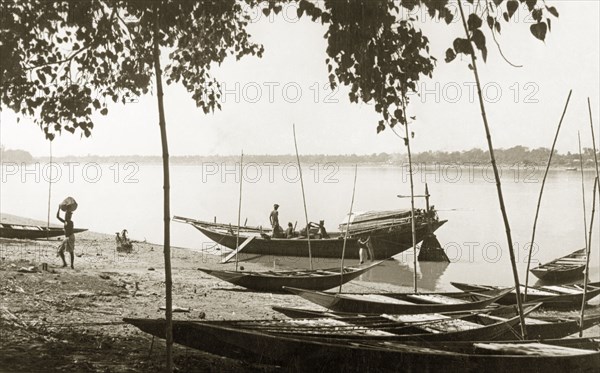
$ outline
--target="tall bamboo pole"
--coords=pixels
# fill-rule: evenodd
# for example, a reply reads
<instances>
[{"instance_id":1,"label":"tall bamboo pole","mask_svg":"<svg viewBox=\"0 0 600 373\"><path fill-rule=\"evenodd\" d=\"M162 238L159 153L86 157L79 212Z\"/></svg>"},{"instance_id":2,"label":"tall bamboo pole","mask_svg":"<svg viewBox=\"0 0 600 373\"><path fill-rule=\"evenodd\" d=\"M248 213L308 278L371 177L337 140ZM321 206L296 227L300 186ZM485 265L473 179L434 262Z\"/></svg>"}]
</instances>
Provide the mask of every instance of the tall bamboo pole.
<instances>
[{"instance_id":1,"label":"tall bamboo pole","mask_svg":"<svg viewBox=\"0 0 600 373\"><path fill-rule=\"evenodd\" d=\"M305 193L302 174L302 168L300 162L298 149L297 144L295 128L295 124L293 124L293 128L294 142L299 173L301 185L303 200L305 217L306 225L306 230L308 247L309 257L309 262L310 270L314 269L313 268L312 259L312 254L310 236L309 222L308 219L306 202Z\"/></svg>"},{"instance_id":2,"label":"tall bamboo pole","mask_svg":"<svg viewBox=\"0 0 600 373\"><path fill-rule=\"evenodd\" d=\"M581 179L582 195L583 211L584 233L585 242L586 248L586 252L588 251L587 242L588 244L587 233L587 219L586 206L585 193L584 176L584 172L583 167L584 167L582 151L581 144L581 140L579 130L578 132L578 137L579 155L580 159Z\"/></svg>"},{"instance_id":3,"label":"tall bamboo pole","mask_svg":"<svg viewBox=\"0 0 600 373\"><path fill-rule=\"evenodd\" d=\"M541 186L538 198L535 216L533 226L532 232L532 236L529 249L525 281L524 302L527 302L528 283L532 252L535 240L535 236L537 224L538 217L543 193L545 184L549 170L555 147L562 123L567 110L570 99L573 90L570 90L568 95L567 100L560 119L551 148Z\"/></svg>"},{"instance_id":4,"label":"tall bamboo pole","mask_svg":"<svg viewBox=\"0 0 600 373\"><path fill-rule=\"evenodd\" d=\"M405 144L407 148L409 167L410 192L411 206L411 230L412 236L413 258L413 264L414 268L413 275L413 287L415 294L418 290L417 262L416 243L416 226L415 222L414 185L412 163L412 158L410 144L410 135L409 126L406 113L406 103L405 101L406 97L403 92L403 96L401 101L402 105L405 129Z\"/></svg>"},{"instance_id":5,"label":"tall bamboo pole","mask_svg":"<svg viewBox=\"0 0 600 373\"><path fill-rule=\"evenodd\" d=\"M49 231L50 215L51 196L52 184L52 163L53 159L52 154L52 140L50 140L49 143L49 162L50 176L48 182L48 192L47 213L47 235L46 239L49 240L49 236L50 230Z\"/></svg>"},{"instance_id":6,"label":"tall bamboo pole","mask_svg":"<svg viewBox=\"0 0 600 373\"><path fill-rule=\"evenodd\" d=\"M596 142L595 138L592 115L591 108L590 100L588 96L588 108L589 116L591 131L592 142L593 146L594 158L595 164L596 178L600 179L600 169L597 154ZM600 187L598 190L599 194L600 192ZM600 197L599 200L600 202Z\"/></svg>"},{"instance_id":7,"label":"tall bamboo pole","mask_svg":"<svg viewBox=\"0 0 600 373\"><path fill-rule=\"evenodd\" d=\"M497 193L506 233L507 242L509 251L517 299L517 303L520 317L520 322L522 338L526 339L525 317L523 313L522 299L520 293L520 286L513 245L512 237L502 191L501 182L494 154L494 150L484 104L481 88L481 83L479 77L474 50L471 53L471 59L474 75L476 80L477 90L481 113L486 134L487 142L496 183ZM460 12L465 33L470 46L472 47L472 41L468 29L461 1L457 1Z\"/></svg>"},{"instance_id":8,"label":"tall bamboo pole","mask_svg":"<svg viewBox=\"0 0 600 373\"><path fill-rule=\"evenodd\" d=\"M340 285L338 293L341 293L342 289L343 282L344 264L345 252L348 234L353 207L355 195L356 182L357 178L357 163L355 166L354 179L352 195L350 210L348 215L348 219L344 236L343 248L342 253L341 261L340 276Z\"/></svg>"},{"instance_id":9,"label":"tall bamboo pole","mask_svg":"<svg viewBox=\"0 0 600 373\"><path fill-rule=\"evenodd\" d=\"M238 268L238 260L239 242L240 224L241 216L242 200L242 196L243 174L243 149L241 153L240 166L240 180L239 193L238 216L238 224L236 236L236 264L235 269L237 272Z\"/></svg>"},{"instance_id":10,"label":"tall bamboo pole","mask_svg":"<svg viewBox=\"0 0 600 373\"><path fill-rule=\"evenodd\" d=\"M586 251L586 263L584 281L584 288L580 314L580 329L579 336L582 337L584 328L584 313L586 301L587 294L587 290L589 279L589 265L591 253L593 225L595 212L596 197L596 193L598 185L599 179L597 176L594 181L593 196L592 208L590 224L587 244Z\"/></svg>"},{"instance_id":11,"label":"tall bamboo pole","mask_svg":"<svg viewBox=\"0 0 600 373\"><path fill-rule=\"evenodd\" d=\"M166 347L166 372L173 372L173 358L172 347L173 343L172 326L172 282L171 263L170 240L170 183L169 160L168 144L163 96L162 73L160 62L160 50L159 45L160 35L159 22L160 18L159 13L159 9L161 2L159 1L154 7L155 18L154 23L153 48L153 54L155 74L157 89L157 97L159 117L159 124L161 137L163 172L163 187L164 209L163 213L164 231L164 250L165 272L165 293L166 303L165 307L166 329L165 333Z\"/></svg>"}]
</instances>

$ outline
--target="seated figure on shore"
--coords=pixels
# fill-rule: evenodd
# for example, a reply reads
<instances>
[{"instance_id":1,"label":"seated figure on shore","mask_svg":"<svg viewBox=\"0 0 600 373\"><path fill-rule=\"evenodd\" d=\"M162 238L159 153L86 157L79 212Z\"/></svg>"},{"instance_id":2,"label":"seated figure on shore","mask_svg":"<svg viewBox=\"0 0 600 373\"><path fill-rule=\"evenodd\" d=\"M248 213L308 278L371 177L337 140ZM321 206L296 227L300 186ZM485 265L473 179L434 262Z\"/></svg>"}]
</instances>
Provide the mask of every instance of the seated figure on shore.
<instances>
[{"instance_id":1,"label":"seated figure on shore","mask_svg":"<svg viewBox=\"0 0 600 373\"><path fill-rule=\"evenodd\" d=\"M117 232L116 233L116 239L117 251L122 252L131 252L132 250L132 242L128 239L127 235L128 231L124 228L121 233Z\"/></svg>"}]
</instances>

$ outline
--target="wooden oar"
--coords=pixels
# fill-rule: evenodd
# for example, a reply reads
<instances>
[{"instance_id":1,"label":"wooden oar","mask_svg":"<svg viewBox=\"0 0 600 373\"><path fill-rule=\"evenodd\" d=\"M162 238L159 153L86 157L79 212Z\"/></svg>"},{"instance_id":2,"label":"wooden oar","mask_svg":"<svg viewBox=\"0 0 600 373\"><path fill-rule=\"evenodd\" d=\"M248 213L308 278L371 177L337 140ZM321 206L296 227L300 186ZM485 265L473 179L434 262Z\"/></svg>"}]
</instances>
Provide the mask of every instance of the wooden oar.
<instances>
[{"instance_id":1,"label":"wooden oar","mask_svg":"<svg viewBox=\"0 0 600 373\"><path fill-rule=\"evenodd\" d=\"M238 247L224 259L223 259L221 263L223 264L229 262L234 255L236 258L236 272L238 269L238 253L246 247L256 236L250 236L245 239L245 240L240 246L236 246Z\"/></svg>"}]
</instances>

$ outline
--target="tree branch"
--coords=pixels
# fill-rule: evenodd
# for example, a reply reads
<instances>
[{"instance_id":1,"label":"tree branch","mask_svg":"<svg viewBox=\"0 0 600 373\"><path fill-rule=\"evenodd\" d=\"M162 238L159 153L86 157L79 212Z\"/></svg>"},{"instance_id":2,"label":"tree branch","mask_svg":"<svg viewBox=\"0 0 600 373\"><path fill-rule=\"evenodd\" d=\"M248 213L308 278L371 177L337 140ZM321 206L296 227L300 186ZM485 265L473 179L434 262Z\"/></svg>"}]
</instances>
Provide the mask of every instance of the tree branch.
<instances>
[{"instance_id":1,"label":"tree branch","mask_svg":"<svg viewBox=\"0 0 600 373\"><path fill-rule=\"evenodd\" d=\"M33 70L37 69L52 65L56 65L61 64L68 62L69 62L80 53L85 50L90 48L89 47L91 46L86 46L82 48L81 48L73 53L73 54L65 59L53 62L50 62L36 66L28 67L24 70L27 71Z\"/></svg>"}]
</instances>

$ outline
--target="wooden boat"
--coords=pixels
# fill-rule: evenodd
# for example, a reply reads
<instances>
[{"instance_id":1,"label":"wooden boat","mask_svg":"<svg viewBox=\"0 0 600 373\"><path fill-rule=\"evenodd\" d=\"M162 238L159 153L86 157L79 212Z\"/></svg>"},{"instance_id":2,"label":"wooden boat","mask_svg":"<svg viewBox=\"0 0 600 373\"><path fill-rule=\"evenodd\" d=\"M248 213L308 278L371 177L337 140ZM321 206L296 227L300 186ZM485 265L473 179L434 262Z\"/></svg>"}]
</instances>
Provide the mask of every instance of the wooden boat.
<instances>
[{"instance_id":1,"label":"wooden boat","mask_svg":"<svg viewBox=\"0 0 600 373\"><path fill-rule=\"evenodd\" d=\"M212 321L180 321L179 324L187 324L190 330L203 324L218 325L232 328L276 335L307 338L360 340L361 342L382 340L391 341L402 341L406 340L415 341L468 341L491 340L513 329L519 322L518 312L513 311L509 319L475 311L456 315L448 314L388 315L366 317L305 319ZM524 312L528 314L539 306L539 304L527 307ZM174 342L178 340L180 336L174 334ZM144 321L136 320L135 324L142 324ZM152 324L156 324L156 320L148 320Z\"/></svg>"},{"instance_id":2,"label":"wooden boat","mask_svg":"<svg viewBox=\"0 0 600 373\"><path fill-rule=\"evenodd\" d=\"M499 342L428 342L356 340L275 335L214 323L201 322L189 323L184 328L181 321L175 321L174 330L183 332L186 336L176 341L209 352L225 356L240 355L252 355L261 360L288 366L295 371L326 371L397 372L437 372L441 371L462 372L504 372L508 371L531 372L558 371L571 372L595 372L600 362L600 342L596 340L578 340ZM124 321L154 335L164 338L165 320L124 319Z\"/></svg>"},{"instance_id":3,"label":"wooden boat","mask_svg":"<svg viewBox=\"0 0 600 373\"><path fill-rule=\"evenodd\" d=\"M61 227L47 227L32 225L27 225L4 223L0 223L0 238L15 239L42 239L52 237L56 237L64 235L64 229ZM74 229L74 233L80 233L88 230L86 229L80 229Z\"/></svg>"},{"instance_id":4,"label":"wooden boat","mask_svg":"<svg viewBox=\"0 0 600 373\"><path fill-rule=\"evenodd\" d=\"M581 306L583 295L583 284L573 284L569 285L529 286L527 293L527 302L539 302L543 303L544 307L563 308L577 308ZM457 282L450 282L455 287L464 291L479 291L499 289L497 286L469 284ZM600 282L588 283L588 287L586 297L586 302L600 294ZM516 292L514 291L499 299L497 303L507 305L516 304ZM525 290L525 286L521 284L521 295L522 299Z\"/></svg>"},{"instance_id":5,"label":"wooden boat","mask_svg":"<svg viewBox=\"0 0 600 373\"><path fill-rule=\"evenodd\" d=\"M348 233L350 237L370 237L370 244L374 251L395 252L399 243L404 249L412 247L412 237L411 210L391 210L387 211L371 211L354 214L351 217L349 226L346 218L339 226L340 233L348 229ZM417 242L421 242L427 234L431 234L447 221L445 220L440 220L435 210L431 208L428 210L415 209L415 225L417 236Z\"/></svg>"},{"instance_id":6,"label":"wooden boat","mask_svg":"<svg viewBox=\"0 0 600 373\"><path fill-rule=\"evenodd\" d=\"M257 291L282 292L284 286L300 287L315 290L323 290L330 289L352 280L358 277L380 263L378 262L367 266L345 266L342 277L340 274L340 268L336 268L309 270L269 271L230 271L199 268L199 270L233 284Z\"/></svg>"},{"instance_id":7,"label":"wooden boat","mask_svg":"<svg viewBox=\"0 0 600 373\"><path fill-rule=\"evenodd\" d=\"M249 227L240 227L239 243L243 242L252 235L256 237L243 248L243 253L251 254L281 256L308 257L308 243L306 238L272 238L256 229L246 229ZM374 232L371 237L374 247L372 259L381 260L387 259L412 247L412 237L409 223L404 225L402 229L383 230L379 232ZM173 220L190 224L216 243L235 250L238 242L236 233L237 227L223 224L207 222L181 217L174 217ZM331 232L329 238L310 238L312 257L333 258L341 258L343 246L343 234ZM359 259L357 237L350 236L346 244L345 259ZM420 221L416 228L417 242L421 242L429 230L427 223ZM431 221L431 228L433 232L444 224L446 220Z\"/></svg>"},{"instance_id":8,"label":"wooden boat","mask_svg":"<svg viewBox=\"0 0 600 373\"><path fill-rule=\"evenodd\" d=\"M579 323L579 318L571 318L538 316L534 317L526 317L526 323L527 335L529 339L554 339L563 338L579 332L580 328ZM344 313L332 311L323 311L286 307L272 306L272 309L285 315L292 318L301 318L305 319L314 318L326 318L370 317L374 314L358 314ZM476 312L492 316L509 317L517 311L515 306L504 306L499 308L491 307ZM502 334L496 336L494 340L521 340L520 328L513 328ZM586 316L584 322L584 330L600 324L600 315ZM444 315L453 315L454 318L462 313L444 313Z\"/></svg>"},{"instance_id":9,"label":"wooden boat","mask_svg":"<svg viewBox=\"0 0 600 373\"><path fill-rule=\"evenodd\" d=\"M338 294L286 287L285 289L307 300L334 311L357 313L377 313L404 314L435 313L461 311L485 308L511 291L511 288L478 292L426 293L378 293L374 294L350 293Z\"/></svg>"},{"instance_id":10,"label":"wooden boat","mask_svg":"<svg viewBox=\"0 0 600 373\"><path fill-rule=\"evenodd\" d=\"M586 264L586 253L584 248L565 256L554 260L548 263L540 265L530 270L538 278L545 281L559 282L578 277L581 277Z\"/></svg>"}]
</instances>

